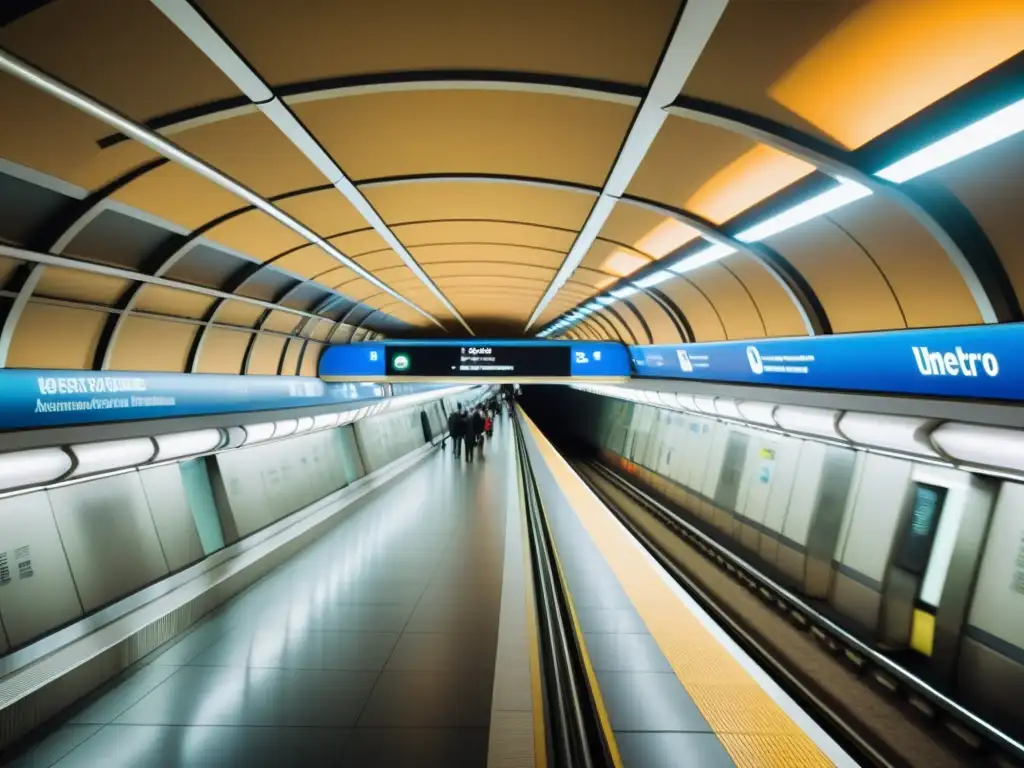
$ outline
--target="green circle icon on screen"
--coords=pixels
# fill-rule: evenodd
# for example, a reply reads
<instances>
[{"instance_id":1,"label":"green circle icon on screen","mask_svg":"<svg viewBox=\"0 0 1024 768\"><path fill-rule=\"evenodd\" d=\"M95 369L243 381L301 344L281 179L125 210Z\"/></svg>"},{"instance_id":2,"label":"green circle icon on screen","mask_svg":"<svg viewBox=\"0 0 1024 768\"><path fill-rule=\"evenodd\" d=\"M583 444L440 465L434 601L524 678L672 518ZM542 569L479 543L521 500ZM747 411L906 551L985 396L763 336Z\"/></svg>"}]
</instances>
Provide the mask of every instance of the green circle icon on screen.
<instances>
[{"instance_id":1,"label":"green circle icon on screen","mask_svg":"<svg viewBox=\"0 0 1024 768\"><path fill-rule=\"evenodd\" d=\"M408 369L410 364L409 356L403 354L399 354L394 357L392 361L393 368L397 371L404 371Z\"/></svg>"}]
</instances>

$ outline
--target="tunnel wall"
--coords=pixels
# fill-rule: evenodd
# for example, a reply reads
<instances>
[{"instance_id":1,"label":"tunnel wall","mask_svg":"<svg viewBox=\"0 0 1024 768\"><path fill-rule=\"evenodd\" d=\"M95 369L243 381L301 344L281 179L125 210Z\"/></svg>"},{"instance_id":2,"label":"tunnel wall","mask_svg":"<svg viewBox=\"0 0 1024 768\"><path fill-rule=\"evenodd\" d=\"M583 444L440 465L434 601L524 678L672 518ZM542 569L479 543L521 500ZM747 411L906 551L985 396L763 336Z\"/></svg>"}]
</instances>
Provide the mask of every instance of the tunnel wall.
<instances>
[{"instance_id":1,"label":"tunnel wall","mask_svg":"<svg viewBox=\"0 0 1024 768\"><path fill-rule=\"evenodd\" d=\"M443 404L439 401L365 419L350 425L198 458L0 498L0 538L7 550L0 553L0 651L8 652L196 563L220 549L250 535L410 453L425 443L419 415L425 409L434 425L444 423ZM449 406L473 396L469 393L447 399Z\"/></svg>"},{"instance_id":2,"label":"tunnel wall","mask_svg":"<svg viewBox=\"0 0 1024 768\"><path fill-rule=\"evenodd\" d=\"M1019 705L1024 687L1024 484L846 447L561 388L544 388L544 396L530 399L541 425L588 449L675 508L687 519L787 586L819 602L825 612L870 643L905 649L912 647L911 628L916 596L895 564L902 541L913 522L911 498L916 484L949 488L931 555L949 558L944 580L938 587L933 656L919 659L930 680L953 688L959 699L1013 732L1022 732Z\"/></svg>"}]
</instances>

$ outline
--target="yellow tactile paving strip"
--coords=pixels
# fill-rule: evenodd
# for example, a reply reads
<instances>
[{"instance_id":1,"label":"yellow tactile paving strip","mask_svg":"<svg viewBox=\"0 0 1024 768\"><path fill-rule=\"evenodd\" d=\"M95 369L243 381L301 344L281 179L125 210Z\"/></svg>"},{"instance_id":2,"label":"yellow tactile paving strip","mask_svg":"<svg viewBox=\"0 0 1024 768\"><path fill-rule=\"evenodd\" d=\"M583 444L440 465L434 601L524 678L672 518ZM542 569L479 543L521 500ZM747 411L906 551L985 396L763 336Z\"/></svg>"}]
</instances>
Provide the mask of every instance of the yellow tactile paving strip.
<instances>
[{"instance_id":1,"label":"yellow tactile paving strip","mask_svg":"<svg viewBox=\"0 0 1024 768\"><path fill-rule=\"evenodd\" d=\"M552 474L579 518L617 578L680 681L736 765L741 767L784 766L791 767L832 766L832 762L686 607L652 568L650 563L628 539L628 535L524 413L524 420Z\"/></svg>"}]
</instances>

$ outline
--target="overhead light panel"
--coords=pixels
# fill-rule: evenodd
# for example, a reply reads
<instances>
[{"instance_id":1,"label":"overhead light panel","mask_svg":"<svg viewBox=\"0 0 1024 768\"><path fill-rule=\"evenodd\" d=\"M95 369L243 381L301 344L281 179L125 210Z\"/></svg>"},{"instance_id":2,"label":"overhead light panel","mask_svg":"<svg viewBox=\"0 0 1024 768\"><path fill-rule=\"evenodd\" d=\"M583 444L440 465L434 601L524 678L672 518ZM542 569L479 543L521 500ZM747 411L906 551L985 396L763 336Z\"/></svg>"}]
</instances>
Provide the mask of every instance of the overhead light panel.
<instances>
[{"instance_id":1,"label":"overhead light panel","mask_svg":"<svg viewBox=\"0 0 1024 768\"><path fill-rule=\"evenodd\" d=\"M643 288L652 287L675 277L672 273L664 270L660 270L651 274L644 278L633 283L633 285Z\"/></svg>"},{"instance_id":2,"label":"overhead light panel","mask_svg":"<svg viewBox=\"0 0 1024 768\"><path fill-rule=\"evenodd\" d=\"M1012 136L1024 130L1024 98L956 132L917 151L879 171L875 175L896 183L901 183L936 169Z\"/></svg>"},{"instance_id":3,"label":"overhead light panel","mask_svg":"<svg viewBox=\"0 0 1024 768\"><path fill-rule=\"evenodd\" d=\"M684 257L668 268L677 274L682 274L707 265L719 260L736 252L736 248L720 243L715 243L691 255Z\"/></svg>"},{"instance_id":4,"label":"overhead light panel","mask_svg":"<svg viewBox=\"0 0 1024 768\"><path fill-rule=\"evenodd\" d=\"M736 239L746 243L758 242L849 204L872 194L869 188L847 179L839 179L839 185L776 215L736 235Z\"/></svg>"},{"instance_id":5,"label":"overhead light panel","mask_svg":"<svg viewBox=\"0 0 1024 768\"><path fill-rule=\"evenodd\" d=\"M615 303L616 299L610 296L603 296L597 298L597 302L603 305L610 305Z\"/></svg>"},{"instance_id":6,"label":"overhead light panel","mask_svg":"<svg viewBox=\"0 0 1024 768\"><path fill-rule=\"evenodd\" d=\"M625 286L621 288L611 291L611 295L617 299L624 299L638 293L638 289L631 286Z\"/></svg>"}]
</instances>

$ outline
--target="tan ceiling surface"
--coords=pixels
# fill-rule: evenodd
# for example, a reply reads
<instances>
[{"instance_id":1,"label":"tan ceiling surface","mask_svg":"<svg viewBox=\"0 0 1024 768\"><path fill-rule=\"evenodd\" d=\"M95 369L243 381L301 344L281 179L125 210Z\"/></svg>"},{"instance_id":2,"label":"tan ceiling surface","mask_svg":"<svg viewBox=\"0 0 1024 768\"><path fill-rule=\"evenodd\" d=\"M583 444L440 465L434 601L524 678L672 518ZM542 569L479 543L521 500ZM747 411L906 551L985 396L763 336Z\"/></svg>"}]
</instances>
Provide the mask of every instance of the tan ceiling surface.
<instances>
[{"instance_id":1,"label":"tan ceiling surface","mask_svg":"<svg viewBox=\"0 0 1024 768\"><path fill-rule=\"evenodd\" d=\"M0 28L0 47L141 124L161 118L174 144L271 203L303 226L318 244L209 179L132 140L109 142L116 129L7 74L0 74L0 158L77 188L78 210L50 215L20 247L46 250L65 233L62 254L73 261L42 271L14 332L6 366L93 367L101 363L145 369L281 373L315 370L300 349L350 337L356 325L377 329L389 317L413 334L465 333L457 316L518 335L564 262L608 177L680 16L679 0L468 3L457 0L391 0L359 5L331 0L197 0L196 5L269 86L380 217L378 224L242 93L209 57L148 0L71 0L54 0ZM1024 5L1009 0L934 0L930 16L913 27L905 0L730 0L679 93L819 138L840 153L855 149L1020 51L1024 33ZM539 317L535 330L635 270L697 241L694 217L726 232L734 219L813 177L814 167L790 152L768 146L743 131L670 114L590 249ZM877 195L766 241L765 245L818 299L834 332L980 322L977 304L942 243L905 208ZM696 340L801 334L807 331L777 268L756 248L659 285L659 296L640 294L586 324L590 331L630 341L681 341L681 327ZM1022 138L930 176L930 181L958 199L990 240L1014 295L1024 291L1024 236L1019 211ZM0 293L18 295L34 261L0 258ZM161 237L119 234L107 210L168 229ZM76 326L53 350L37 350L38 327ZM175 246L200 238L225 256L175 254ZM339 262L330 248L371 273L386 289ZM82 271L78 261L117 267L117 274ZM409 258L420 264L433 290L410 268Z\"/></svg>"}]
</instances>

